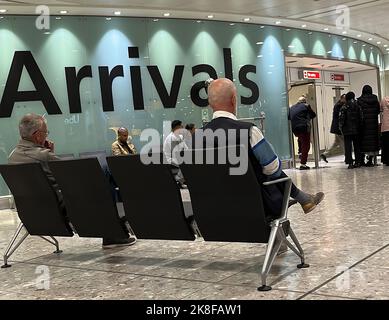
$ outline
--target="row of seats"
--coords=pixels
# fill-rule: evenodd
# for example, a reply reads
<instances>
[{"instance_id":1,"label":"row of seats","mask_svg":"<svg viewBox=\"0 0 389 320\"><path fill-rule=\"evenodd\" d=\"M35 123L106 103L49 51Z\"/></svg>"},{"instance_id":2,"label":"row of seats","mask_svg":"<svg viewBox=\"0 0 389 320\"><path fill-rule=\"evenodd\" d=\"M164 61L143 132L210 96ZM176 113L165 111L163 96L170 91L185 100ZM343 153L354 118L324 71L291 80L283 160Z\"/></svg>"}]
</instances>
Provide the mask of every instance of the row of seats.
<instances>
[{"instance_id":1,"label":"row of seats","mask_svg":"<svg viewBox=\"0 0 389 320\"><path fill-rule=\"evenodd\" d=\"M262 273L262 285L266 290L266 277L281 245L284 240L301 259L300 267L304 267L304 253L291 229L287 214L288 203L291 182L289 178L270 183L286 183L288 192L284 195L284 204L281 218L273 221L270 226L266 219L262 203L261 188L250 165L246 174L233 176L229 174L232 165L228 163L210 165L184 164L180 167L187 181L195 221L205 241L264 243L269 243ZM109 171L119 188L126 217L137 239L182 240L194 241L195 236L185 217L184 207L180 192L168 165L164 164L143 165L140 155L105 158ZM121 238L127 236L119 217L111 186L97 158L93 158L55 161L48 163L63 196L68 218L80 237ZM56 237L55 236L73 237L72 230L64 219L55 193L41 167L38 163L13 165L0 165L0 172L14 196L19 216L29 235ZM10 254L12 244L4 256L6 267ZM298 250L285 238L289 235L297 246Z\"/></svg>"}]
</instances>

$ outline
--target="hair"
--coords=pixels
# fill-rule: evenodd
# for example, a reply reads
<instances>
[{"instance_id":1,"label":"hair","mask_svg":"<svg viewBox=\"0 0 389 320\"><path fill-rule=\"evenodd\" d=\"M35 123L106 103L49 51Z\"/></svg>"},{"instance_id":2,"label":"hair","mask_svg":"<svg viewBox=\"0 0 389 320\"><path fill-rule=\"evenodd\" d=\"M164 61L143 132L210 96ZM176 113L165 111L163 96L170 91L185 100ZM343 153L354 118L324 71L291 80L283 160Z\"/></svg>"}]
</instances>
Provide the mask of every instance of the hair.
<instances>
[{"instance_id":1,"label":"hair","mask_svg":"<svg viewBox=\"0 0 389 320\"><path fill-rule=\"evenodd\" d=\"M177 127L182 126L182 121L178 120L174 120L171 125L172 130L176 129Z\"/></svg>"},{"instance_id":2,"label":"hair","mask_svg":"<svg viewBox=\"0 0 389 320\"><path fill-rule=\"evenodd\" d=\"M301 95L303 96L299 97L298 102L299 103L306 103L306 99L305 95Z\"/></svg>"},{"instance_id":3,"label":"hair","mask_svg":"<svg viewBox=\"0 0 389 320\"><path fill-rule=\"evenodd\" d=\"M343 94L340 96L340 100L341 99L344 97L345 99L346 95L347 94Z\"/></svg>"},{"instance_id":4,"label":"hair","mask_svg":"<svg viewBox=\"0 0 389 320\"><path fill-rule=\"evenodd\" d=\"M363 88L362 93L362 95L369 95L373 94L373 91L371 86L367 85L366 84Z\"/></svg>"},{"instance_id":5,"label":"hair","mask_svg":"<svg viewBox=\"0 0 389 320\"><path fill-rule=\"evenodd\" d=\"M23 116L19 123L19 130L21 138L26 139L27 137L27 139L31 138L34 133L39 130L46 121L42 116L36 114L30 113Z\"/></svg>"},{"instance_id":6,"label":"hair","mask_svg":"<svg viewBox=\"0 0 389 320\"><path fill-rule=\"evenodd\" d=\"M194 129L195 128L195 124L191 123L189 124L187 124L185 128L186 130L190 131Z\"/></svg>"},{"instance_id":7,"label":"hair","mask_svg":"<svg viewBox=\"0 0 389 320\"><path fill-rule=\"evenodd\" d=\"M128 129L124 127L120 127L117 132L118 135L123 132L128 132Z\"/></svg>"},{"instance_id":8,"label":"hair","mask_svg":"<svg viewBox=\"0 0 389 320\"><path fill-rule=\"evenodd\" d=\"M346 96L346 101L356 100L355 99L355 93L351 91L347 93Z\"/></svg>"}]
</instances>

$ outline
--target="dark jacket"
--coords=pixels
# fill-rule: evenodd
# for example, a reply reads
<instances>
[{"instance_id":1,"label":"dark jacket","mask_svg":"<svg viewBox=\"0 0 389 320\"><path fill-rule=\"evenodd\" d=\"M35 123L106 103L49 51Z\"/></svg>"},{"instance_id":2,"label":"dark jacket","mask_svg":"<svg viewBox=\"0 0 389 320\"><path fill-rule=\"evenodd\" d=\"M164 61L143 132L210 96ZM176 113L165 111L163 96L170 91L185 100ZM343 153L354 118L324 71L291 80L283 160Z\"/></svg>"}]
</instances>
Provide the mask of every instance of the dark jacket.
<instances>
[{"instance_id":1,"label":"dark jacket","mask_svg":"<svg viewBox=\"0 0 389 320\"><path fill-rule=\"evenodd\" d=\"M296 103L298 104L292 106L289 110L288 119L291 120L292 128L292 132L296 134L310 132L311 128L311 119L315 118L316 117L316 113L311 109L310 105L309 105L305 103Z\"/></svg>"},{"instance_id":2,"label":"dark jacket","mask_svg":"<svg viewBox=\"0 0 389 320\"><path fill-rule=\"evenodd\" d=\"M331 126L330 133L338 135L340 135L342 134L339 128L339 117L341 108L343 105L343 103L339 101L335 104L335 105L333 109L333 115L332 122Z\"/></svg>"},{"instance_id":3,"label":"dark jacket","mask_svg":"<svg viewBox=\"0 0 389 320\"><path fill-rule=\"evenodd\" d=\"M378 120L378 116L380 113L380 105L377 96L372 94L364 94L358 99L358 103L362 110L363 116L364 118L363 129L361 133L361 145L360 145L362 153L374 152L378 152L379 148L379 139L378 135L379 129Z\"/></svg>"},{"instance_id":4,"label":"dark jacket","mask_svg":"<svg viewBox=\"0 0 389 320\"><path fill-rule=\"evenodd\" d=\"M359 134L362 126L363 120L363 115L361 109L358 104L355 100L350 100L352 101L347 101L347 103L341 107L339 117L339 128L344 136L355 135Z\"/></svg>"}]
</instances>

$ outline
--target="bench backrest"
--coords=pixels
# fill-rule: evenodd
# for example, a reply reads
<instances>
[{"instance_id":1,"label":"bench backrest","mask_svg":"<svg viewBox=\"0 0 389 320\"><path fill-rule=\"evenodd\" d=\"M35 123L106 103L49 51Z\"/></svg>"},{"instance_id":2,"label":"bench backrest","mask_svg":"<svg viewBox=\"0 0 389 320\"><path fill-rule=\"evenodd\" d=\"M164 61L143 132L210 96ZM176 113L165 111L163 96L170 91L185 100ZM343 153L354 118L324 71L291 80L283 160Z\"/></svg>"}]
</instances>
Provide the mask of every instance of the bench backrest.
<instances>
[{"instance_id":1,"label":"bench backrest","mask_svg":"<svg viewBox=\"0 0 389 320\"><path fill-rule=\"evenodd\" d=\"M41 166L40 163L28 163L24 164L14 164L0 165L0 172L6 182L14 197L19 217L29 233L32 235L47 236L73 236L73 232L65 220L63 210L60 205L57 195Z\"/></svg>"},{"instance_id":2,"label":"bench backrest","mask_svg":"<svg viewBox=\"0 0 389 320\"><path fill-rule=\"evenodd\" d=\"M107 160L110 171L115 181L119 188L127 218L137 237L143 239L195 240L193 233L186 221L180 191L176 183L168 165L164 164L153 164L147 165L143 164L139 155L108 157ZM157 157L162 160L162 154L158 153Z\"/></svg>"},{"instance_id":3,"label":"bench backrest","mask_svg":"<svg viewBox=\"0 0 389 320\"><path fill-rule=\"evenodd\" d=\"M116 205L112 196L111 187L96 158L91 158L87 159L81 159L49 162L49 166L61 189L69 218L80 237L99 237L115 239L122 238L126 238L127 234L121 223L118 213Z\"/></svg>"},{"instance_id":4,"label":"bench backrest","mask_svg":"<svg viewBox=\"0 0 389 320\"><path fill-rule=\"evenodd\" d=\"M214 241L267 243L270 235L270 227L266 221L262 201L261 188L256 178L249 160L247 151L242 147L233 146L226 148L190 150L184 153L186 157L193 160L193 164L185 163L180 166L189 189L191 198L194 217L205 240ZM224 162L217 158L219 154L227 154L240 151L240 161L247 164L247 171L242 175L230 175L230 169L234 167L226 158ZM214 164L195 164L194 159L206 158L205 152L212 154L215 158Z\"/></svg>"}]
</instances>

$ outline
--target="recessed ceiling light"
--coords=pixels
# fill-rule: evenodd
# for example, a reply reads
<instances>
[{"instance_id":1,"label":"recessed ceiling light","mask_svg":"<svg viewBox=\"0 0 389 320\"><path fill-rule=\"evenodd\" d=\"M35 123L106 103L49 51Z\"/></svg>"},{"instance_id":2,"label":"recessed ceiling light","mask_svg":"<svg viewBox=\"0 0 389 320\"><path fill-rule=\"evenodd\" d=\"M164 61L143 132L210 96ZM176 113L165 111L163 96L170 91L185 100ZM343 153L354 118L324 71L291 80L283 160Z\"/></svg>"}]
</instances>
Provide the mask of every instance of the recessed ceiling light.
<instances>
[{"instance_id":1,"label":"recessed ceiling light","mask_svg":"<svg viewBox=\"0 0 389 320\"><path fill-rule=\"evenodd\" d=\"M0 13L6 13L8 11L5 9L0 9Z\"/></svg>"},{"instance_id":2,"label":"recessed ceiling light","mask_svg":"<svg viewBox=\"0 0 389 320\"><path fill-rule=\"evenodd\" d=\"M341 39L344 41L345 41L348 39L346 38Z\"/></svg>"},{"instance_id":3,"label":"recessed ceiling light","mask_svg":"<svg viewBox=\"0 0 389 320\"><path fill-rule=\"evenodd\" d=\"M114 15L121 15L121 11L114 11Z\"/></svg>"},{"instance_id":4,"label":"recessed ceiling light","mask_svg":"<svg viewBox=\"0 0 389 320\"><path fill-rule=\"evenodd\" d=\"M307 33L310 35L312 35L314 33L310 31L310 32Z\"/></svg>"},{"instance_id":5,"label":"recessed ceiling light","mask_svg":"<svg viewBox=\"0 0 389 320\"><path fill-rule=\"evenodd\" d=\"M45 35L49 35L51 33L49 32L44 32Z\"/></svg>"},{"instance_id":6,"label":"recessed ceiling light","mask_svg":"<svg viewBox=\"0 0 389 320\"><path fill-rule=\"evenodd\" d=\"M261 45L265 42L260 41L262 42L258 42L255 44L260 45Z\"/></svg>"},{"instance_id":7,"label":"recessed ceiling light","mask_svg":"<svg viewBox=\"0 0 389 320\"><path fill-rule=\"evenodd\" d=\"M363 36L360 34L357 35L358 39L359 38Z\"/></svg>"},{"instance_id":8,"label":"recessed ceiling light","mask_svg":"<svg viewBox=\"0 0 389 320\"><path fill-rule=\"evenodd\" d=\"M214 15L209 15L206 17L210 19L214 18Z\"/></svg>"},{"instance_id":9,"label":"recessed ceiling light","mask_svg":"<svg viewBox=\"0 0 389 320\"><path fill-rule=\"evenodd\" d=\"M285 30L288 31L288 32L292 30L288 28L288 29Z\"/></svg>"},{"instance_id":10,"label":"recessed ceiling light","mask_svg":"<svg viewBox=\"0 0 389 320\"><path fill-rule=\"evenodd\" d=\"M164 17L168 17L171 15L169 14L171 13L167 12L163 14Z\"/></svg>"},{"instance_id":11,"label":"recessed ceiling light","mask_svg":"<svg viewBox=\"0 0 389 320\"><path fill-rule=\"evenodd\" d=\"M363 44L362 47L365 47L366 45L367 44Z\"/></svg>"},{"instance_id":12,"label":"recessed ceiling light","mask_svg":"<svg viewBox=\"0 0 389 320\"><path fill-rule=\"evenodd\" d=\"M347 34L347 31L343 31L342 34Z\"/></svg>"},{"instance_id":13,"label":"recessed ceiling light","mask_svg":"<svg viewBox=\"0 0 389 320\"><path fill-rule=\"evenodd\" d=\"M0 19L3 19L5 17L1 16Z\"/></svg>"},{"instance_id":14,"label":"recessed ceiling light","mask_svg":"<svg viewBox=\"0 0 389 320\"><path fill-rule=\"evenodd\" d=\"M333 52L331 51L327 51L328 54L331 54Z\"/></svg>"},{"instance_id":15,"label":"recessed ceiling light","mask_svg":"<svg viewBox=\"0 0 389 320\"><path fill-rule=\"evenodd\" d=\"M158 19L153 19L153 22L158 22L160 20Z\"/></svg>"},{"instance_id":16,"label":"recessed ceiling light","mask_svg":"<svg viewBox=\"0 0 389 320\"><path fill-rule=\"evenodd\" d=\"M377 45L380 45L381 43L381 41L379 41L378 40Z\"/></svg>"},{"instance_id":17,"label":"recessed ceiling light","mask_svg":"<svg viewBox=\"0 0 389 320\"><path fill-rule=\"evenodd\" d=\"M199 23L203 22L200 20L195 21L198 23Z\"/></svg>"},{"instance_id":18,"label":"recessed ceiling light","mask_svg":"<svg viewBox=\"0 0 389 320\"><path fill-rule=\"evenodd\" d=\"M368 41L372 41L373 39L374 38L369 38Z\"/></svg>"},{"instance_id":19,"label":"recessed ceiling light","mask_svg":"<svg viewBox=\"0 0 389 320\"><path fill-rule=\"evenodd\" d=\"M266 27L264 26L259 27L262 29Z\"/></svg>"},{"instance_id":20,"label":"recessed ceiling light","mask_svg":"<svg viewBox=\"0 0 389 320\"><path fill-rule=\"evenodd\" d=\"M325 28L322 30L327 31L329 30L329 28Z\"/></svg>"},{"instance_id":21,"label":"recessed ceiling light","mask_svg":"<svg viewBox=\"0 0 389 320\"><path fill-rule=\"evenodd\" d=\"M235 23L231 23L228 25L233 26L235 25Z\"/></svg>"},{"instance_id":22,"label":"recessed ceiling light","mask_svg":"<svg viewBox=\"0 0 389 320\"><path fill-rule=\"evenodd\" d=\"M66 14L69 12L66 10L62 10L61 9L60 14Z\"/></svg>"},{"instance_id":23,"label":"recessed ceiling light","mask_svg":"<svg viewBox=\"0 0 389 320\"><path fill-rule=\"evenodd\" d=\"M384 46L385 48L389 46L387 45L386 43Z\"/></svg>"},{"instance_id":24,"label":"recessed ceiling light","mask_svg":"<svg viewBox=\"0 0 389 320\"><path fill-rule=\"evenodd\" d=\"M244 18L243 21L246 22L250 21L250 18L246 17L248 18Z\"/></svg>"},{"instance_id":25,"label":"recessed ceiling light","mask_svg":"<svg viewBox=\"0 0 389 320\"><path fill-rule=\"evenodd\" d=\"M305 28L308 26L305 24L304 24L300 27Z\"/></svg>"},{"instance_id":26,"label":"recessed ceiling light","mask_svg":"<svg viewBox=\"0 0 389 320\"><path fill-rule=\"evenodd\" d=\"M356 44L359 42L357 41L352 42L355 44Z\"/></svg>"},{"instance_id":27,"label":"recessed ceiling light","mask_svg":"<svg viewBox=\"0 0 389 320\"><path fill-rule=\"evenodd\" d=\"M281 21L276 21L275 24L277 25L281 24Z\"/></svg>"},{"instance_id":28,"label":"recessed ceiling light","mask_svg":"<svg viewBox=\"0 0 389 320\"><path fill-rule=\"evenodd\" d=\"M386 51L389 51L389 48L387 48Z\"/></svg>"},{"instance_id":29,"label":"recessed ceiling light","mask_svg":"<svg viewBox=\"0 0 389 320\"><path fill-rule=\"evenodd\" d=\"M57 20L61 20L63 18L59 17L54 18Z\"/></svg>"}]
</instances>

